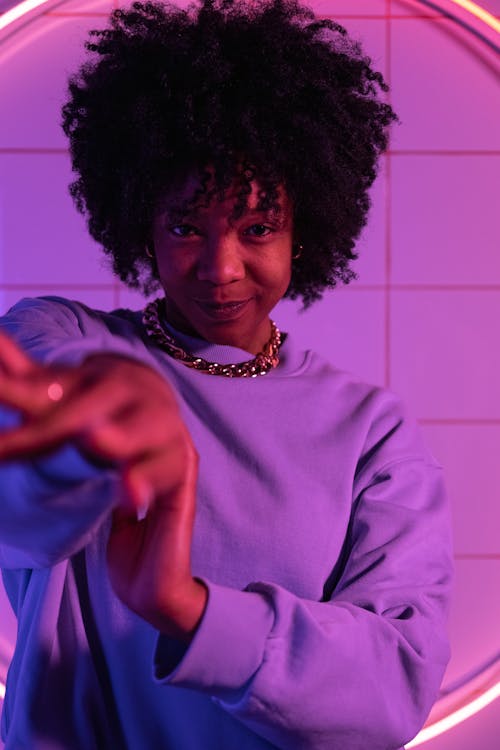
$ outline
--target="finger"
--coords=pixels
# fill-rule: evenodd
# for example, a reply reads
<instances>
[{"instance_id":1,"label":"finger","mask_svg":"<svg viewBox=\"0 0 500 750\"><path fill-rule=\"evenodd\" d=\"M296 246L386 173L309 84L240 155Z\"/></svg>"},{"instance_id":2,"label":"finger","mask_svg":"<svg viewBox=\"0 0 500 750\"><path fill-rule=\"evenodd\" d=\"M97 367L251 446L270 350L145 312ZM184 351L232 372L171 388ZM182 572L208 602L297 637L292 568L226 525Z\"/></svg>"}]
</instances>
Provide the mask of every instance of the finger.
<instances>
[{"instance_id":1,"label":"finger","mask_svg":"<svg viewBox=\"0 0 500 750\"><path fill-rule=\"evenodd\" d=\"M181 426L176 410L164 404L165 412L158 420L158 403L133 402L116 411L108 418L95 423L79 437L78 442L83 448L103 457L107 457L122 461L127 461L146 453L157 450L176 437L175 426L178 422L180 434Z\"/></svg>"},{"instance_id":2,"label":"finger","mask_svg":"<svg viewBox=\"0 0 500 750\"><path fill-rule=\"evenodd\" d=\"M28 376L12 375L5 377L0 377L0 403L18 409L26 416L34 417L42 415L53 408L54 404L62 400L63 396L68 396L72 389L72 382L76 379L69 372L59 369L38 367L37 371L33 372Z\"/></svg>"},{"instance_id":3,"label":"finger","mask_svg":"<svg viewBox=\"0 0 500 750\"><path fill-rule=\"evenodd\" d=\"M52 425L47 425L38 422L23 425L0 435L0 461L39 457L51 452L66 440L72 438L72 431L68 427L65 431L52 429Z\"/></svg>"},{"instance_id":4,"label":"finger","mask_svg":"<svg viewBox=\"0 0 500 750\"><path fill-rule=\"evenodd\" d=\"M141 521L146 517L149 510L154 501L154 491L150 483L143 478L131 478L125 469L122 473L122 495L120 504L115 508L113 520L113 525L117 527Z\"/></svg>"},{"instance_id":5,"label":"finger","mask_svg":"<svg viewBox=\"0 0 500 750\"><path fill-rule=\"evenodd\" d=\"M137 511L144 516L147 511L156 514L175 512L194 516L195 509L192 503L188 507L183 498L183 494L176 491L180 488L190 486L195 490L197 474L197 463L192 446L181 437L173 440L159 451L144 456L134 462L125 463L122 467L122 479L124 490L125 508L132 506Z\"/></svg>"},{"instance_id":6,"label":"finger","mask_svg":"<svg viewBox=\"0 0 500 750\"><path fill-rule=\"evenodd\" d=\"M37 367L37 363L27 355L19 345L10 337L4 333L0 331L0 371L10 375L23 375L27 374Z\"/></svg>"},{"instance_id":7,"label":"finger","mask_svg":"<svg viewBox=\"0 0 500 750\"><path fill-rule=\"evenodd\" d=\"M12 404L18 395L19 408L24 408L30 418L27 422L19 427L0 435L0 460L4 460L42 455L53 450L65 441L84 435L86 431L91 430L93 425L112 417L113 412L123 395L120 388L101 382L87 392L81 392L82 384L79 379L79 372L75 369L67 373L63 388L70 392L55 403L50 400L48 393L51 383L46 379L44 385L36 384L36 390L45 389L46 409L39 407L42 397L39 392L34 396L20 395L22 388L26 388L27 384L23 383L20 390L15 393L15 386L9 385L11 399Z\"/></svg>"}]
</instances>

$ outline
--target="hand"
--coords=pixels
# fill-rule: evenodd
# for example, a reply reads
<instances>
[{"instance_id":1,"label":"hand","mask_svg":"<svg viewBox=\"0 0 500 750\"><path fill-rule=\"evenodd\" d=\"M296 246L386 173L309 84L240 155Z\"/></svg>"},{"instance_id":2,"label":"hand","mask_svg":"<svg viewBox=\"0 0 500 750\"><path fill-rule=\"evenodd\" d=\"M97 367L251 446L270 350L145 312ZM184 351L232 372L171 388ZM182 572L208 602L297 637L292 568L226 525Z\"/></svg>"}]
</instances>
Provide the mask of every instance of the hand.
<instances>
[{"instance_id":1,"label":"hand","mask_svg":"<svg viewBox=\"0 0 500 750\"><path fill-rule=\"evenodd\" d=\"M173 390L163 378L147 366L121 355L102 353L90 355L79 367L55 365L41 365L33 360L5 335L0 333L0 403L18 409L25 419L21 427L0 436L0 459L32 457L47 453L68 440L74 440L84 452L99 463L121 466L125 486L132 505L141 508L146 500L181 486L190 475L196 453L189 434L180 416ZM64 395L58 400L58 392L50 399L49 388L55 382Z\"/></svg>"},{"instance_id":2,"label":"hand","mask_svg":"<svg viewBox=\"0 0 500 750\"><path fill-rule=\"evenodd\" d=\"M173 389L162 377L149 367L120 355L101 353L91 355L78 367L38 364L5 335L0 334L0 402L21 412L23 421L21 425L0 435L0 460L32 458L48 452L70 440L76 442L83 451L98 463L115 466L121 472L123 491L114 514L108 549L108 565L111 582L118 596L132 609L165 632L176 631L178 621L180 637L194 624L185 620L185 612L190 611L190 621L206 601L206 589L192 578L190 564L190 550L195 510L198 457L187 428L181 418ZM194 615L192 607L194 600L197 604ZM150 508L143 518L146 504Z\"/></svg>"}]
</instances>

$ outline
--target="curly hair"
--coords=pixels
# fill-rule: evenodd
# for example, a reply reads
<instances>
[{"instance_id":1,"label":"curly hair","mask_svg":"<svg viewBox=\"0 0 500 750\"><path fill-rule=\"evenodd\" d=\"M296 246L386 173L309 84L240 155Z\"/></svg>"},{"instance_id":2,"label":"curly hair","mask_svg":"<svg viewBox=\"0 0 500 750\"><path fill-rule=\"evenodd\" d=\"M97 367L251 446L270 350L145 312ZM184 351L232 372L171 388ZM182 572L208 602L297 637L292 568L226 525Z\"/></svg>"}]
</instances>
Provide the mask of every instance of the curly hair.
<instances>
[{"instance_id":1,"label":"curly hair","mask_svg":"<svg viewBox=\"0 0 500 750\"><path fill-rule=\"evenodd\" d=\"M372 69L358 42L349 38L345 29L331 19L318 19L310 8L292 0L201 0L181 9L167 2L134 2L129 9L112 11L108 28L88 32L98 40L85 42L86 49L99 57L86 60L68 80L69 98L62 108L62 128L69 140L72 169L79 177L68 186L78 211L86 216L88 231L111 258L113 270L125 284L147 295L160 287L157 266L145 253L159 201L166 190L194 168L203 176L200 190L182 207L184 215L201 195L208 203L216 192L220 201L235 179L239 190L232 218L239 218L245 209L253 177L260 181L259 209L276 208L277 186L283 184L293 204L293 239L305 246L300 260L292 264L291 282L284 296L293 299L302 296L304 310L340 281L347 284L358 276L348 265L359 256L352 251L366 221L370 205L368 190L377 175L378 157L387 148L389 125L399 119L390 106L378 98L379 90L389 91L381 73ZM208 163L214 167L214 188L207 193Z\"/></svg>"}]
</instances>

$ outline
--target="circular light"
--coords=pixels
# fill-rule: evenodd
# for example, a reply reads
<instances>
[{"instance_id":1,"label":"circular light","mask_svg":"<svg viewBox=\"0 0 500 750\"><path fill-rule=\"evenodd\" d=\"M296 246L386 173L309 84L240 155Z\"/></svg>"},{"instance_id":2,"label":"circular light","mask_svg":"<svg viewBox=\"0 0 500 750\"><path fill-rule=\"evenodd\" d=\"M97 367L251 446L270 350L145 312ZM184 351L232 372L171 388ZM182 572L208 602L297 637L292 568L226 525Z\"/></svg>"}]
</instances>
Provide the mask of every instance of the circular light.
<instances>
[{"instance_id":1,"label":"circular light","mask_svg":"<svg viewBox=\"0 0 500 750\"><path fill-rule=\"evenodd\" d=\"M486 686L470 688L461 706L448 709L446 715L441 718L426 725L413 740L406 745L407 750L420 745L459 724L480 711L500 696L500 683L497 673L494 683ZM466 11L500 35L500 21L480 5L469 0L448 0L450 2ZM50 2L50 0L25 0L0 16L0 31L29 13ZM5 697L5 684L0 681L0 701ZM426 3L425 0L421 0L424 5L431 5L436 8L440 7L436 3ZM460 691L463 696L468 687L468 683Z\"/></svg>"},{"instance_id":2,"label":"circular light","mask_svg":"<svg viewBox=\"0 0 500 750\"><path fill-rule=\"evenodd\" d=\"M478 18L500 34L500 21L485 9L470 0L450 0Z\"/></svg>"},{"instance_id":3,"label":"circular light","mask_svg":"<svg viewBox=\"0 0 500 750\"><path fill-rule=\"evenodd\" d=\"M0 31L18 19L21 18L31 11L48 2L48 0L24 0L24 2L20 3L4 13L0 17Z\"/></svg>"},{"instance_id":4,"label":"circular light","mask_svg":"<svg viewBox=\"0 0 500 750\"><path fill-rule=\"evenodd\" d=\"M24 0L24 1L4 13L0 18L0 30L1 30L36 8L48 2L50 0Z\"/></svg>"},{"instance_id":5,"label":"circular light","mask_svg":"<svg viewBox=\"0 0 500 750\"><path fill-rule=\"evenodd\" d=\"M480 711L500 696L500 680L496 684L483 692L478 696L468 701L465 705L449 713L443 718L424 727L412 741L405 745L406 750L417 746L433 738L459 724Z\"/></svg>"}]
</instances>

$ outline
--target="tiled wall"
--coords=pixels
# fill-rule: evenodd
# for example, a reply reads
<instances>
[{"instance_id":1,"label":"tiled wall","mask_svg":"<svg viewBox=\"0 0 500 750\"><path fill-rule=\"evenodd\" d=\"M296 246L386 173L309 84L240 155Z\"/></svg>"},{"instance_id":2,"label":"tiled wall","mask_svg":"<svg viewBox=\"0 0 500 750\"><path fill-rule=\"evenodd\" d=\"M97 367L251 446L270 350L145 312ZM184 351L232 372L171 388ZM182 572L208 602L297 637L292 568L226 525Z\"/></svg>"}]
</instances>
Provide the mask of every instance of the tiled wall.
<instances>
[{"instance_id":1,"label":"tiled wall","mask_svg":"<svg viewBox=\"0 0 500 750\"><path fill-rule=\"evenodd\" d=\"M492 50L447 17L415 0L324 0L310 4L323 16L330 15L357 37L391 85L389 97L401 119L374 186L371 219L358 245L358 281L327 295L307 313L299 315L297 303L281 302L274 317L284 330L293 329L306 346L319 350L337 365L399 392L412 407L436 456L445 468L452 500L457 564L457 589L450 623L453 657L444 682L454 680L500 648L500 550L499 469L500 421L500 244L498 226L500 211L500 65ZM22 296L55 293L78 299L103 310L119 306L141 307L143 299L119 285L102 261L100 250L86 233L84 221L73 207L66 186L72 178L64 137L59 124L65 81L82 56L82 41L88 29L105 25L105 15L114 5L106 0L71 0L39 18L0 47L0 314ZM431 750L497 749L500 720L498 702L461 726L425 745ZM0 604L0 632L11 637L14 629L6 604ZM487 7L500 18L500 0L488 0Z\"/></svg>"}]
</instances>

